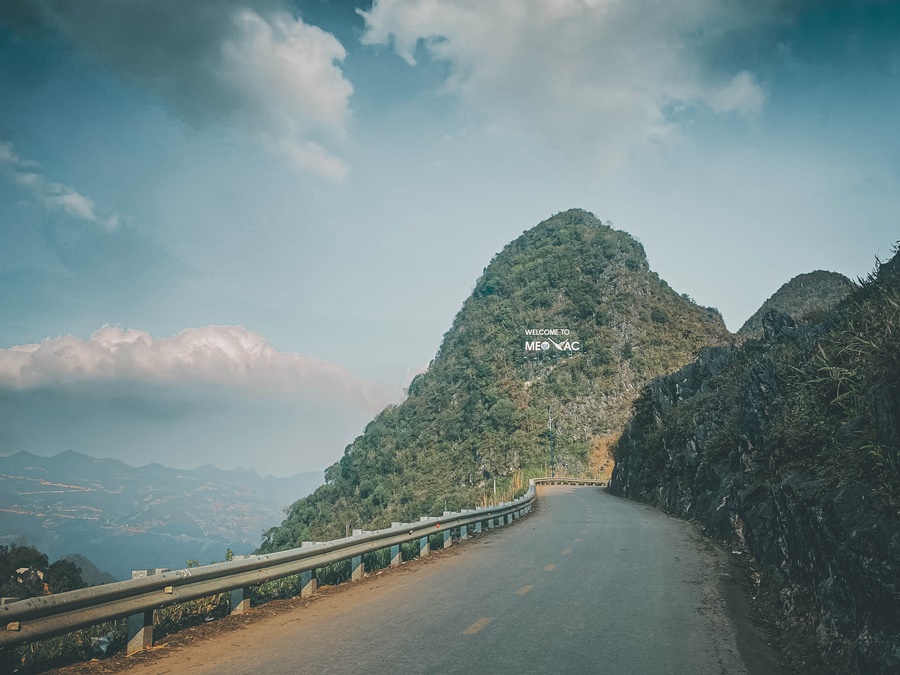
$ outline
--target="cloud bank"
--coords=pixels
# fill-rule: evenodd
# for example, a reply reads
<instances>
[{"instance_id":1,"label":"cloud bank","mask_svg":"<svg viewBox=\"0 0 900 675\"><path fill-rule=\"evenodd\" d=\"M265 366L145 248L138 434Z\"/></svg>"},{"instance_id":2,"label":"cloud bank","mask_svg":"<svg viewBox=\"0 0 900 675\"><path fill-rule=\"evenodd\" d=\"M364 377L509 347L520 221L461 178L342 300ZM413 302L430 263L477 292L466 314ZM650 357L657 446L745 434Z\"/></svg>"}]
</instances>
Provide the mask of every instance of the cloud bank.
<instances>
[{"instance_id":1,"label":"cloud bank","mask_svg":"<svg viewBox=\"0 0 900 675\"><path fill-rule=\"evenodd\" d=\"M131 0L127 2L46 0L6 0L0 8L0 20L23 32L36 26L62 37L124 80L151 92L174 114L194 127L227 126L257 140L270 150L282 154L299 168L340 181L347 172L346 164L323 146L323 136L335 141L343 137L350 114L349 101L353 88L337 65L347 56L344 48L333 35L303 21L289 12L287 3L276 0Z\"/></svg>"},{"instance_id":2,"label":"cloud bank","mask_svg":"<svg viewBox=\"0 0 900 675\"><path fill-rule=\"evenodd\" d=\"M237 326L208 326L187 329L170 338L154 338L145 331L112 327L101 328L85 340L70 336L46 339L38 344L22 345L0 350L0 388L11 390L71 388L89 384L134 382L155 385L182 386L211 385L236 391L273 393L310 399L335 401L367 413L377 412L397 398L373 383L356 377L340 364L318 360L300 353L280 352L270 345L262 335Z\"/></svg>"},{"instance_id":3,"label":"cloud bank","mask_svg":"<svg viewBox=\"0 0 900 675\"><path fill-rule=\"evenodd\" d=\"M100 218L94 201L70 186L50 180L40 170L40 165L33 161L20 157L11 143L0 141L0 171L6 174L17 184L30 193L37 202L49 211L60 211L73 218L99 224L108 229L112 230L119 226L120 215L113 214Z\"/></svg>"},{"instance_id":4,"label":"cloud bank","mask_svg":"<svg viewBox=\"0 0 900 675\"><path fill-rule=\"evenodd\" d=\"M726 72L705 66L701 54L725 35L757 20L766 8L749 10L740 3L723 3L712 0L683 0L662 3L645 0L488 0L375 0L370 12L361 12L367 27L363 42L372 45L389 45L411 65L421 49L452 67L446 90L457 93L468 106L488 117L492 126L506 132L546 136L568 152L591 162L616 166L634 145L669 141L678 134L673 115L689 107L748 116L759 113L766 96L756 77L748 71Z\"/></svg>"}]
</instances>

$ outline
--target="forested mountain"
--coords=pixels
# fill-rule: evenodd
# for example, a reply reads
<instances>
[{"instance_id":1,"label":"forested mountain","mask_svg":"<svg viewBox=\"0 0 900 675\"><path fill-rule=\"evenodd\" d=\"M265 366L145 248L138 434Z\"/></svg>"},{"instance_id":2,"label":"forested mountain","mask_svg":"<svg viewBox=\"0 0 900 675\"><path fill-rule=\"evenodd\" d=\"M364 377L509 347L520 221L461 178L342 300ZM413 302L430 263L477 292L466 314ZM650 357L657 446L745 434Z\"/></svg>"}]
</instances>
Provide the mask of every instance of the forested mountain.
<instances>
[{"instance_id":1,"label":"forested mountain","mask_svg":"<svg viewBox=\"0 0 900 675\"><path fill-rule=\"evenodd\" d=\"M492 498L495 482L501 491L530 471L544 472L550 460L549 415L554 418L554 453L559 470L604 470L605 451L624 425L632 400L642 385L689 362L705 346L725 343L731 339L717 310L701 307L673 290L650 269L641 243L582 210L569 210L536 225L507 246L490 263L456 317L428 371L412 380L404 403L384 410L346 450L343 458L326 471L326 485L293 505L284 524L267 532L261 550L270 551L299 545L302 540L342 536L352 527L376 527L482 503ZM561 331L546 337L525 333L534 329Z\"/></svg>"},{"instance_id":2,"label":"forested mountain","mask_svg":"<svg viewBox=\"0 0 900 675\"><path fill-rule=\"evenodd\" d=\"M763 336L763 318L768 311L775 310L787 315L797 322L807 322L819 320L831 309L847 296L855 287L852 281L840 273L819 270L812 272L798 275L780 287L744 324L738 331L737 335L749 338Z\"/></svg>"}]
</instances>

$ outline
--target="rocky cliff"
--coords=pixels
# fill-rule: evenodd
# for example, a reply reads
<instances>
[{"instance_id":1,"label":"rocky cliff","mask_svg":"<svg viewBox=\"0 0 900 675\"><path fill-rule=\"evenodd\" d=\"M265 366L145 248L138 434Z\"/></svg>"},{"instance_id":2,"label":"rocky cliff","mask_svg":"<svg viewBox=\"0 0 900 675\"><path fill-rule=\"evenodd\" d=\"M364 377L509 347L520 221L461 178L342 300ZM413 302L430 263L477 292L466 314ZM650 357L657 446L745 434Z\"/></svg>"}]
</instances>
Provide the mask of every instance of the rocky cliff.
<instances>
[{"instance_id":1,"label":"rocky cliff","mask_svg":"<svg viewBox=\"0 0 900 675\"><path fill-rule=\"evenodd\" d=\"M615 450L617 463L609 489L616 494L649 503L673 515L697 520L709 533L749 555L753 566L757 600L775 621L793 672L868 673L900 673L900 400L900 260L895 256L818 323L800 326L788 316L771 310L763 316L763 337L740 346L705 349L694 363L647 386L635 402L634 415Z\"/></svg>"}]
</instances>

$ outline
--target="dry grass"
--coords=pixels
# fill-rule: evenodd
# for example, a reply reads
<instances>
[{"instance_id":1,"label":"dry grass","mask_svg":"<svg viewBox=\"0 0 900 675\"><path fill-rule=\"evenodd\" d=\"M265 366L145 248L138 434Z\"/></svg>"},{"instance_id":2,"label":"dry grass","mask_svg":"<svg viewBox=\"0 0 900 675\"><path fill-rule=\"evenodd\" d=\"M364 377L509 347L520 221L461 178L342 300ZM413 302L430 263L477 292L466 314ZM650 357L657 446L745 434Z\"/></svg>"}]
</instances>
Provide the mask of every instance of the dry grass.
<instances>
[{"instance_id":1,"label":"dry grass","mask_svg":"<svg viewBox=\"0 0 900 675\"><path fill-rule=\"evenodd\" d=\"M588 460L589 474L591 477L603 480L610 480L615 463L613 455L613 448L619 440L621 436L621 432L615 432L600 436L596 436L591 439L590 451Z\"/></svg>"}]
</instances>

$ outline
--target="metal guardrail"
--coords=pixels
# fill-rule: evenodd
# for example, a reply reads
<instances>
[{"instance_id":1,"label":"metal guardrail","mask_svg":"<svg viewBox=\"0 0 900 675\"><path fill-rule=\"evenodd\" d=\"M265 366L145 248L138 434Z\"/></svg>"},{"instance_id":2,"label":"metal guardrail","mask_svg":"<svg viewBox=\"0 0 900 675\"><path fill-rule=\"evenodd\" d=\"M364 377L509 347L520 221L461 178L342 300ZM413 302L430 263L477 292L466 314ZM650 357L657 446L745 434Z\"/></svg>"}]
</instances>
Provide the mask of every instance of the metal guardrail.
<instances>
[{"instance_id":1,"label":"metal guardrail","mask_svg":"<svg viewBox=\"0 0 900 675\"><path fill-rule=\"evenodd\" d=\"M232 591L232 612L242 612L249 608L249 588L265 582L300 574L306 591L311 581L311 593L315 588L315 569L351 559L352 580L364 575L362 556L373 551L391 548L391 567L400 564L400 544L420 540L420 556L428 555L430 549L428 537L436 532L443 532L446 546L454 529L465 539L470 525L479 533L482 525L508 524L529 511L536 497L536 485L562 484L579 485L606 485L604 481L568 478L540 478L530 480L527 492L517 500L492 507L446 514L442 517L423 518L413 523L396 523L390 528L274 553L248 556L231 561L160 573L150 572L145 576L89 588L27 599L0 606L0 647L9 647L51 637L117 619L129 617L129 653L152 644L152 611L176 604Z\"/></svg>"},{"instance_id":2,"label":"metal guardrail","mask_svg":"<svg viewBox=\"0 0 900 675\"><path fill-rule=\"evenodd\" d=\"M474 525L477 532L485 521L491 528L498 519L505 524L527 513L535 498L535 487L532 481L526 494L517 500L494 507L452 513L436 518L425 518L413 523L398 523L388 529L363 533L350 537L269 554L248 556L243 559L162 573L58 594L27 599L0 606L0 647L13 646L66 633L100 623L147 613L175 604L239 589L246 591L261 583L307 572L338 562L352 560L353 579L361 577L362 555L378 550L396 547L391 556L399 565L399 544L420 539L426 556L429 550L427 537L436 532L445 532L445 542L453 530ZM243 594L238 600L238 605L246 601ZM135 631L129 630L129 641Z\"/></svg>"},{"instance_id":3,"label":"metal guardrail","mask_svg":"<svg viewBox=\"0 0 900 675\"><path fill-rule=\"evenodd\" d=\"M598 486L605 487L608 485L608 481L597 479L571 478L566 477L545 477L531 480L535 485L566 485L589 486Z\"/></svg>"}]
</instances>

